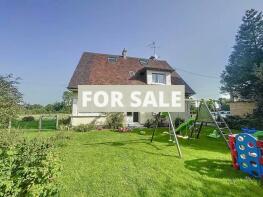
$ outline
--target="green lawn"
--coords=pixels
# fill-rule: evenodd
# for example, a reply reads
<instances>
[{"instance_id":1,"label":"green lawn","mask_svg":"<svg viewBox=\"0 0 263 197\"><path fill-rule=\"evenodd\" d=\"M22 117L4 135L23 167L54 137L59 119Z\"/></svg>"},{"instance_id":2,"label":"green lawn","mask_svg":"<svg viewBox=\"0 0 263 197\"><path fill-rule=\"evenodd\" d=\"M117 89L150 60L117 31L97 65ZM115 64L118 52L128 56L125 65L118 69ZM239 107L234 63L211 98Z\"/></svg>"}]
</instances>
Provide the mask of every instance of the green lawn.
<instances>
[{"instance_id":1,"label":"green lawn","mask_svg":"<svg viewBox=\"0 0 263 197\"><path fill-rule=\"evenodd\" d=\"M230 153L223 141L206 137L207 133L211 132L210 128L201 134L200 140L180 140L183 155L183 159L178 159L176 147L168 142L168 136L162 132L166 129L159 129L153 143L149 142L151 132L148 129L145 135L140 135L139 132L127 133L120 133L109 131L96 131L85 133L81 133L69 132L72 138L68 143L57 150L62 161L63 168L58 181L60 185L60 192L61 196L155 196L256 196L262 196L263 190L260 181L250 178L240 171L234 170L231 166L231 160ZM50 136L56 132L26 132L26 136Z\"/></svg>"}]
</instances>

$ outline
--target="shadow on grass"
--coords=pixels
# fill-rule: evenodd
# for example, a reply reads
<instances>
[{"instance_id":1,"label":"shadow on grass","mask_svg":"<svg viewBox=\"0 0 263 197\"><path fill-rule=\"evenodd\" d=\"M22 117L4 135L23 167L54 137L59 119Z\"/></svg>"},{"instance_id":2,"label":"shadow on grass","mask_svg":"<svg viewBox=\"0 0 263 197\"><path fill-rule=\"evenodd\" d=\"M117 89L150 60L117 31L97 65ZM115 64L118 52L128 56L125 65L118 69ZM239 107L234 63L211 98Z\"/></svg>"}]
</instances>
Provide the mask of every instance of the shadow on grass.
<instances>
[{"instance_id":1,"label":"shadow on grass","mask_svg":"<svg viewBox=\"0 0 263 197\"><path fill-rule=\"evenodd\" d=\"M177 154L177 151L175 146L173 145L175 148L174 154L169 154L154 152L149 151L132 147L125 147L126 145L133 144L145 144L151 146L156 150L158 151L163 150L154 144L152 143L151 143L149 139L135 139L137 140L133 140L117 141L100 142L98 143L86 143L83 145L87 146L91 146L106 145L118 147L124 149L137 151L142 152L148 154L162 156L170 157L174 157L179 158L176 154Z\"/></svg>"},{"instance_id":2,"label":"shadow on grass","mask_svg":"<svg viewBox=\"0 0 263 197\"><path fill-rule=\"evenodd\" d=\"M240 172L240 171L235 170L231 165L231 162L228 160L217 160L213 159L199 158L200 159L189 160L185 161L185 167L190 170L196 172L197 172L201 175L204 175L209 177L218 178L226 178L230 179L243 178L246 176Z\"/></svg>"},{"instance_id":3,"label":"shadow on grass","mask_svg":"<svg viewBox=\"0 0 263 197\"><path fill-rule=\"evenodd\" d=\"M216 152L223 153L229 153L229 151L225 143L221 138L219 139L215 139L207 137L207 135L213 131L215 129L212 127L204 127L203 131L201 132L200 137L199 139L184 139L178 138L179 140L179 144L182 146L197 150L203 150ZM158 128L155 133L153 140L154 141L163 143L167 143L167 146L171 145L168 143L169 139L168 128ZM148 137L150 140L152 133L153 129L140 129L145 131L144 135ZM139 135L140 135L140 133L138 129L133 132Z\"/></svg>"},{"instance_id":4,"label":"shadow on grass","mask_svg":"<svg viewBox=\"0 0 263 197\"><path fill-rule=\"evenodd\" d=\"M108 141L104 142L92 143L85 143L84 145L90 146L99 145L104 145L119 146L124 146L128 144L144 143L148 143L147 142L148 139L138 139L134 140L130 140L116 141Z\"/></svg>"},{"instance_id":5,"label":"shadow on grass","mask_svg":"<svg viewBox=\"0 0 263 197\"><path fill-rule=\"evenodd\" d=\"M223 140L208 138L206 135L211 132L212 132L214 128L205 128L199 139L183 139L179 138L179 143L182 147L186 147L195 150L201 150L222 153L226 154L230 153ZM111 146L124 147L129 144L137 144L141 143L149 145L153 147L154 149L159 150L163 150L163 145L161 149L156 143L151 143L150 141L152 134L153 129L149 129L145 128L143 129L135 129L132 133L136 135L140 136L140 139L127 140L123 141L110 141L94 143L89 143L83 144L89 146L95 145L93 146L100 145L107 145ZM153 142L165 143L166 147L172 146L176 145L170 142L169 141L169 134L167 134L168 128L158 128L153 139ZM174 155L165 155L168 156L173 156L177 155L177 151L175 147ZM142 130L146 132L143 135L139 132ZM135 150L137 149L133 147L129 147L133 149ZM160 154L157 151L156 154ZM153 153L155 152L151 152L149 153Z\"/></svg>"}]
</instances>

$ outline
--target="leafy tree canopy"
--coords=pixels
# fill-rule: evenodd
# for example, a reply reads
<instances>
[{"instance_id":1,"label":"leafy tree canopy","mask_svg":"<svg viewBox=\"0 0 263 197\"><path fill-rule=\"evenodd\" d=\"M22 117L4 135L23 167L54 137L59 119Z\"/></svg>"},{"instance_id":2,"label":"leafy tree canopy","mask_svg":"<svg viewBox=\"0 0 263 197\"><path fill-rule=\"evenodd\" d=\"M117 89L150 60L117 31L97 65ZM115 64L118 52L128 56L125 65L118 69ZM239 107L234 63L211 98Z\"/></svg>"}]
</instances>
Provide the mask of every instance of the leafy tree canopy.
<instances>
[{"instance_id":1,"label":"leafy tree canopy","mask_svg":"<svg viewBox=\"0 0 263 197\"><path fill-rule=\"evenodd\" d=\"M24 104L23 107L23 113L28 114L36 114L61 113L71 113L72 103L73 97L73 93L70 91L65 91L63 94L63 98L62 96L63 101L45 105L45 106L38 104Z\"/></svg>"},{"instance_id":2,"label":"leafy tree canopy","mask_svg":"<svg viewBox=\"0 0 263 197\"><path fill-rule=\"evenodd\" d=\"M246 99L261 100L263 97L263 63L263 23L262 12L259 12L253 9L247 10L237 33L235 41L236 41L232 53L229 58L228 64L223 72L221 76L222 80L221 79L222 85L221 90L224 92L229 92L232 97L236 97Z\"/></svg>"},{"instance_id":3,"label":"leafy tree canopy","mask_svg":"<svg viewBox=\"0 0 263 197\"><path fill-rule=\"evenodd\" d=\"M63 102L64 110L69 113L71 112L72 105L73 99L73 92L71 91L65 91L63 94Z\"/></svg>"},{"instance_id":4,"label":"leafy tree canopy","mask_svg":"<svg viewBox=\"0 0 263 197\"><path fill-rule=\"evenodd\" d=\"M221 88L222 92L226 92L230 93L231 97L236 97L242 99L248 99L257 101L258 105L258 110L263 112L262 110L263 104L263 17L262 12L259 12L253 9L246 11L245 15L242 20L242 24L240 26L235 39L235 44L227 65L221 76L221 80L222 86Z\"/></svg>"},{"instance_id":5,"label":"leafy tree canopy","mask_svg":"<svg viewBox=\"0 0 263 197\"><path fill-rule=\"evenodd\" d=\"M1 76L0 74L0 127L5 127L10 119L16 117L20 108L20 104L22 103L22 95L19 91L17 87L18 82L18 78L14 78L12 74L11 74L7 76Z\"/></svg>"}]
</instances>

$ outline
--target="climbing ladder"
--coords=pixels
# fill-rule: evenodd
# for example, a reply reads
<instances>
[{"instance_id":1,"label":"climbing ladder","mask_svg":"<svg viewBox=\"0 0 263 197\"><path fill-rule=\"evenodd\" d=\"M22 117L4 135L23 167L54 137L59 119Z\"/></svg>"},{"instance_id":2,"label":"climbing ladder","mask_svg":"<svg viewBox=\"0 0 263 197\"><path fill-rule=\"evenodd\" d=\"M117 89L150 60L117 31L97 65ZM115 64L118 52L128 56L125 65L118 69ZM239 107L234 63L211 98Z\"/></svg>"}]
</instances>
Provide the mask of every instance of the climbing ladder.
<instances>
[{"instance_id":1,"label":"climbing ladder","mask_svg":"<svg viewBox=\"0 0 263 197\"><path fill-rule=\"evenodd\" d=\"M229 148L229 140L228 136L233 133L232 132L231 130L220 113L216 107L214 101L212 105L214 111L216 115L215 117L213 116L212 115L210 110L209 107L208 107L206 102L204 102L205 105L212 117L213 117L214 123L215 124L217 128L227 145Z\"/></svg>"},{"instance_id":2,"label":"climbing ladder","mask_svg":"<svg viewBox=\"0 0 263 197\"><path fill-rule=\"evenodd\" d=\"M194 125L194 127L191 133L191 138L196 130L196 127L199 121L200 125L197 131L196 138L198 138L202 128L204 122L214 123L217 128L217 129L222 137L226 143L229 148L229 143L228 136L233 133L232 132L231 130L220 113L217 109L214 102L212 104L212 109L215 114L215 116L213 116L211 111L208 106L206 101L201 101L196 118ZM200 113L208 113L205 115Z\"/></svg>"},{"instance_id":3,"label":"climbing ladder","mask_svg":"<svg viewBox=\"0 0 263 197\"><path fill-rule=\"evenodd\" d=\"M170 113L168 111L167 115L168 113L169 125L169 131L170 137L171 135L174 140L173 141L172 139L173 143L175 143L178 151L179 157L182 158L182 154L178 140L176 133L176 132L173 122L172 118ZM152 135L151 141L152 143L153 139L155 132L158 127L158 123L161 116L161 113L158 113L156 116L155 130L154 128ZM171 131L170 129L171 126Z\"/></svg>"}]
</instances>

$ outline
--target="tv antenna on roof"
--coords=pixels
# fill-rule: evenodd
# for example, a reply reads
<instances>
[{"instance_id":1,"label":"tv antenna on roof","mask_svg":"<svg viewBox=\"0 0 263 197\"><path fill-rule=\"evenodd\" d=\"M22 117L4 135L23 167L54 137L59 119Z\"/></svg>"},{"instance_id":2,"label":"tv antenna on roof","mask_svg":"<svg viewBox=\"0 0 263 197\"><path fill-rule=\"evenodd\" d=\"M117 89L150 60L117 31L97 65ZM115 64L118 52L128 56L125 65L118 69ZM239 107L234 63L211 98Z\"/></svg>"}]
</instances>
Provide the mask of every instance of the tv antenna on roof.
<instances>
[{"instance_id":1,"label":"tv antenna on roof","mask_svg":"<svg viewBox=\"0 0 263 197\"><path fill-rule=\"evenodd\" d=\"M156 49L161 47L157 46L156 47L156 43L154 40L153 42L147 45L147 47L154 49L153 50L153 58L154 56L157 60L158 57L156 53Z\"/></svg>"}]
</instances>

